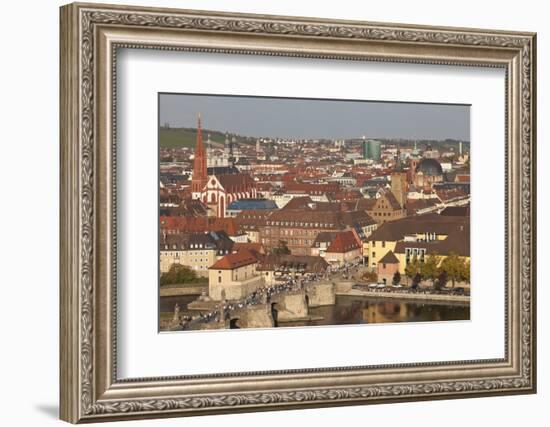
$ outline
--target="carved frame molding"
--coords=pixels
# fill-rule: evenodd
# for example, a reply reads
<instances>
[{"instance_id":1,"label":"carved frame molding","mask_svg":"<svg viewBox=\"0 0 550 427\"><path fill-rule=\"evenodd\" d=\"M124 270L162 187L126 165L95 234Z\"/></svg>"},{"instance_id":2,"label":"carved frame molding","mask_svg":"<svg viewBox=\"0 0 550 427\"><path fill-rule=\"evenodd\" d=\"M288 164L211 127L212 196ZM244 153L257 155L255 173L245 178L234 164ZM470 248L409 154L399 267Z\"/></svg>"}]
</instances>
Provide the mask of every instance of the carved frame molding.
<instances>
[{"instance_id":1,"label":"carved frame molding","mask_svg":"<svg viewBox=\"0 0 550 427\"><path fill-rule=\"evenodd\" d=\"M61 8L61 300L61 419L74 422L215 413L474 396L507 393L533 393L536 384L535 293L535 34L328 20L84 4L72 4ZM116 167L115 143L103 144L104 135L114 135L116 128L116 50L121 47L308 57L338 59L503 67L507 70L507 198L507 259L512 268L507 274L506 356L503 360L450 362L373 367L350 367L173 378L116 380L116 286L104 287L102 277L111 277L116 283L116 225L116 185L108 192L113 180L103 182L103 173L112 176ZM239 392L239 381L257 381L274 376L274 387L247 387ZM210 392L185 392L187 381L196 384L202 380L212 386ZM142 40L158 33L175 38L169 43ZM286 379L299 380L299 387L284 388L277 382ZM182 35L193 35L195 43L181 44L173 40ZM271 49L263 44L263 38L276 46ZM205 46L195 41L212 37ZM212 47L212 40L222 42ZM116 38L123 31L126 37Z\"/></svg>"}]
</instances>

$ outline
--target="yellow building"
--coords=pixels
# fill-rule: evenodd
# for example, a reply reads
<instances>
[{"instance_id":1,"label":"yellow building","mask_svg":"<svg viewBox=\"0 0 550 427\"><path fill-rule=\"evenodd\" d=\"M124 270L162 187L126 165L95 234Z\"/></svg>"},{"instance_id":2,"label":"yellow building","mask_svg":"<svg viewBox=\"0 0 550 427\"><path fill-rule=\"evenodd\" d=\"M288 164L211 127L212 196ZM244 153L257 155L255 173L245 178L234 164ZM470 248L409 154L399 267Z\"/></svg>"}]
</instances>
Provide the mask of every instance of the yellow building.
<instances>
[{"instance_id":1,"label":"yellow building","mask_svg":"<svg viewBox=\"0 0 550 427\"><path fill-rule=\"evenodd\" d=\"M258 261L254 254L247 249L243 249L238 252L227 255L222 258L209 268L209 297L214 300L241 300L264 284L263 277L256 272Z\"/></svg>"},{"instance_id":2,"label":"yellow building","mask_svg":"<svg viewBox=\"0 0 550 427\"><path fill-rule=\"evenodd\" d=\"M453 252L469 262L470 255L470 237L469 216L446 216L432 213L422 215L413 216L383 224L363 243L363 252L367 265L372 268L377 268L379 262L388 252L392 251L399 261L399 272L404 275L406 266L414 257L422 263L429 254L436 254L441 257L440 261Z\"/></svg>"},{"instance_id":3,"label":"yellow building","mask_svg":"<svg viewBox=\"0 0 550 427\"><path fill-rule=\"evenodd\" d=\"M168 272L172 264L179 264L187 266L199 276L204 277L208 277L208 268L212 265L219 259L231 252L234 243L225 232L221 231L215 232L203 232L199 233L167 235L163 237L160 243L160 273Z\"/></svg>"}]
</instances>

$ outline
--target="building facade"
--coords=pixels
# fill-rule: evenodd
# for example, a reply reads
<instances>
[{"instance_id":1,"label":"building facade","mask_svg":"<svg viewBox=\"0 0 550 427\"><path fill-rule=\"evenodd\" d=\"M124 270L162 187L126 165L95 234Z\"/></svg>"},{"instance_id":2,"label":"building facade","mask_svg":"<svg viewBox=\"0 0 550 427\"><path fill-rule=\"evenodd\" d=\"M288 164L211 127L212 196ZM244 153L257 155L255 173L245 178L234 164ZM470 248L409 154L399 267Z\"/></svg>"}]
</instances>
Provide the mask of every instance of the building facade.
<instances>
[{"instance_id":1,"label":"building facade","mask_svg":"<svg viewBox=\"0 0 550 427\"><path fill-rule=\"evenodd\" d=\"M399 271L400 261L390 249L378 262L377 267L377 272L378 282L386 284L392 284L394 276Z\"/></svg>"},{"instance_id":2,"label":"building facade","mask_svg":"<svg viewBox=\"0 0 550 427\"><path fill-rule=\"evenodd\" d=\"M469 217L459 216L445 216L434 213L417 215L381 225L363 244L363 254L365 258L365 264L376 270L380 261L391 251L399 261L398 271L403 274L408 263L415 259L422 263L431 254L437 255L441 261L450 254L455 254L469 262L470 252L470 234Z\"/></svg>"},{"instance_id":3,"label":"building facade","mask_svg":"<svg viewBox=\"0 0 550 427\"><path fill-rule=\"evenodd\" d=\"M184 234L172 234L161 237L160 246L160 272L163 273L167 272L173 264L180 264L188 267L201 277L208 277L208 268L212 265L219 259L227 254L231 253L234 243L225 232L221 231L215 232L207 232Z\"/></svg>"},{"instance_id":4,"label":"building facade","mask_svg":"<svg viewBox=\"0 0 550 427\"><path fill-rule=\"evenodd\" d=\"M406 215L406 208L399 203L394 194L390 191L383 191L373 204L367 211L370 216L379 224L382 224L389 221L393 221L404 218Z\"/></svg>"},{"instance_id":5,"label":"building facade","mask_svg":"<svg viewBox=\"0 0 550 427\"><path fill-rule=\"evenodd\" d=\"M208 175L208 156L202 140L202 126L200 117L199 115L197 131L197 138L194 156L193 170L191 186L191 194L193 199L199 199L208 206L215 216L222 218L226 217L227 206L236 200L243 199L256 198L257 194L253 179L246 173L225 173L229 167L211 167L212 175Z\"/></svg>"},{"instance_id":6,"label":"building facade","mask_svg":"<svg viewBox=\"0 0 550 427\"><path fill-rule=\"evenodd\" d=\"M345 264L357 262L361 259L362 253L362 244L356 233L352 230L346 231L337 233L334 239L326 250L325 260L332 266L341 266Z\"/></svg>"},{"instance_id":7,"label":"building facade","mask_svg":"<svg viewBox=\"0 0 550 427\"><path fill-rule=\"evenodd\" d=\"M254 254L248 250L244 249L236 253L226 255L209 268L209 297L214 300L241 300L253 292L264 284L264 279L256 270L258 260Z\"/></svg>"}]
</instances>

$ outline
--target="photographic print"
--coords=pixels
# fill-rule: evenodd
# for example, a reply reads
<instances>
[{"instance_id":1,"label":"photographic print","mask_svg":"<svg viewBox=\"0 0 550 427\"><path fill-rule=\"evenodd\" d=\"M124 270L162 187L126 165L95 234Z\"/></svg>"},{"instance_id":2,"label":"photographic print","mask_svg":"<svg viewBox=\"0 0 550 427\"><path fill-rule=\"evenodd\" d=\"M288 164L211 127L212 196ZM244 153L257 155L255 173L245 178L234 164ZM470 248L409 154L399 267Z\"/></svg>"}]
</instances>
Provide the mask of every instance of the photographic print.
<instances>
[{"instance_id":1,"label":"photographic print","mask_svg":"<svg viewBox=\"0 0 550 427\"><path fill-rule=\"evenodd\" d=\"M60 418L73 423L143 419L536 393L537 366L536 259L536 113L537 37L534 32L464 28L158 8L73 3L60 8L60 217L59 262Z\"/></svg>"},{"instance_id":2,"label":"photographic print","mask_svg":"<svg viewBox=\"0 0 550 427\"><path fill-rule=\"evenodd\" d=\"M159 93L159 330L164 331L192 331L229 329L470 320L470 105L191 94Z\"/></svg>"}]
</instances>

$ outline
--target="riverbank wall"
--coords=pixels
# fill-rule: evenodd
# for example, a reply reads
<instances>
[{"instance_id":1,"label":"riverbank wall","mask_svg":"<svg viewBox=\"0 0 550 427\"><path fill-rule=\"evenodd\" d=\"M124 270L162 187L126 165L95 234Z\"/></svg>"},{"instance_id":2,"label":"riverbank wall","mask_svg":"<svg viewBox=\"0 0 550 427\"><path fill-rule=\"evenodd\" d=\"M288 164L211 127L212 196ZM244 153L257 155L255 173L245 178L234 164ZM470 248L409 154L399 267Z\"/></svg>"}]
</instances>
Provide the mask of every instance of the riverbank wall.
<instances>
[{"instance_id":1,"label":"riverbank wall","mask_svg":"<svg viewBox=\"0 0 550 427\"><path fill-rule=\"evenodd\" d=\"M470 296L456 295L427 294L421 293L390 292L376 291L366 291L355 289L350 289L345 291L339 290L335 291L337 296L352 296L385 299L413 300L446 303L451 303L470 304Z\"/></svg>"},{"instance_id":2,"label":"riverbank wall","mask_svg":"<svg viewBox=\"0 0 550 427\"><path fill-rule=\"evenodd\" d=\"M202 285L202 284L190 286L191 285L171 286L173 285L168 286L160 287L160 296L163 297L180 296L197 295L201 295L204 291L208 292L208 283Z\"/></svg>"}]
</instances>

